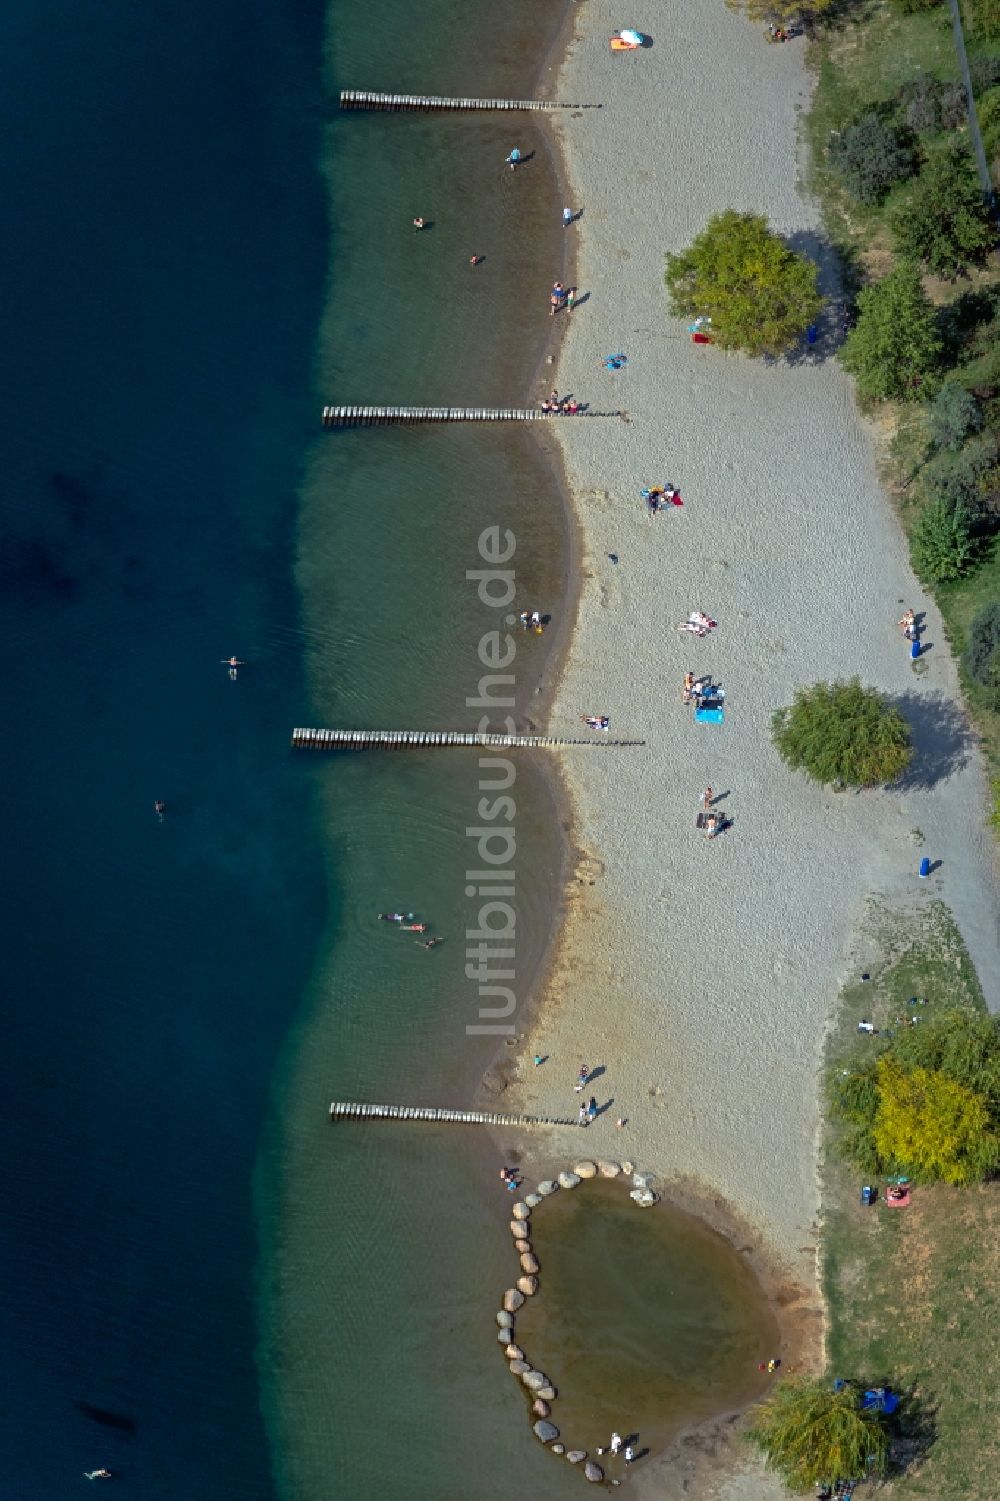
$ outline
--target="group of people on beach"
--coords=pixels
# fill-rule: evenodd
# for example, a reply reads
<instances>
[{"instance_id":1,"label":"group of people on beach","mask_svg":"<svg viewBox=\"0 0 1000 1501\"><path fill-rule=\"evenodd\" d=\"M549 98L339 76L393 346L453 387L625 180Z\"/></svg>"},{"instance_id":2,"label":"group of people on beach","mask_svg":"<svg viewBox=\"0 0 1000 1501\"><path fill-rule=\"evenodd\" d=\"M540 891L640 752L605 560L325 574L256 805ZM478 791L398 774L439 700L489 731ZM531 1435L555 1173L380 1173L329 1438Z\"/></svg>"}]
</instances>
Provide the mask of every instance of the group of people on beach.
<instances>
[{"instance_id":1,"label":"group of people on beach","mask_svg":"<svg viewBox=\"0 0 1000 1501\"><path fill-rule=\"evenodd\" d=\"M643 488L640 493L646 504L647 510L651 517L661 510L665 510L669 507L680 507L683 503L677 489L671 484Z\"/></svg>"},{"instance_id":2,"label":"group of people on beach","mask_svg":"<svg viewBox=\"0 0 1000 1501\"><path fill-rule=\"evenodd\" d=\"M713 691L713 683L710 675L705 675L695 678L694 673L689 671L685 673L682 688L682 704L687 705L693 704L697 710Z\"/></svg>"},{"instance_id":3,"label":"group of people on beach","mask_svg":"<svg viewBox=\"0 0 1000 1501\"><path fill-rule=\"evenodd\" d=\"M610 1455L616 1458L620 1452L626 1466L632 1465L636 1457L635 1442L639 1438L637 1434L631 1435L628 1440L623 1440L620 1434L616 1431L612 1433L608 1446L597 1446L596 1452L598 1456Z\"/></svg>"},{"instance_id":4,"label":"group of people on beach","mask_svg":"<svg viewBox=\"0 0 1000 1501\"><path fill-rule=\"evenodd\" d=\"M542 634L546 622L539 610L521 611L518 617L519 623L522 629L529 630L536 634Z\"/></svg>"},{"instance_id":5,"label":"group of people on beach","mask_svg":"<svg viewBox=\"0 0 1000 1501\"><path fill-rule=\"evenodd\" d=\"M572 311L576 303L577 293L577 287L566 288L560 281L556 281L553 285L550 295L550 316L554 316L559 311L565 308L568 311Z\"/></svg>"},{"instance_id":6,"label":"group of people on beach","mask_svg":"<svg viewBox=\"0 0 1000 1501\"><path fill-rule=\"evenodd\" d=\"M554 389L540 403L540 409L544 412L569 415L577 415L581 410L581 404L571 395L560 397L558 391Z\"/></svg>"},{"instance_id":7,"label":"group of people on beach","mask_svg":"<svg viewBox=\"0 0 1000 1501\"><path fill-rule=\"evenodd\" d=\"M703 638L717 626L717 621L702 610L698 609L690 612L686 621L677 626L677 631L689 632Z\"/></svg>"}]
</instances>

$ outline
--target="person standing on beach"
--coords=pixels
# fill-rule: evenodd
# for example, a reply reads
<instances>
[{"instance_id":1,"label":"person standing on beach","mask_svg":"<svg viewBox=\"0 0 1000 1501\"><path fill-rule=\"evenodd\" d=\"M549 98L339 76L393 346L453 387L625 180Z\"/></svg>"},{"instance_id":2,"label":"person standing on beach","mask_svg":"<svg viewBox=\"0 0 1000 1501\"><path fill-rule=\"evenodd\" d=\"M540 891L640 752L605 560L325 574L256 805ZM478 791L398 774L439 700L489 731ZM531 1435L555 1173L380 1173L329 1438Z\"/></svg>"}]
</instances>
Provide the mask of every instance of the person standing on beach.
<instances>
[{"instance_id":1,"label":"person standing on beach","mask_svg":"<svg viewBox=\"0 0 1000 1501\"><path fill-rule=\"evenodd\" d=\"M516 147L511 150L506 160L507 163L513 172L521 162L522 156L520 149Z\"/></svg>"},{"instance_id":2,"label":"person standing on beach","mask_svg":"<svg viewBox=\"0 0 1000 1501\"><path fill-rule=\"evenodd\" d=\"M573 311L576 302L577 289L571 286L566 293L565 304L568 311Z\"/></svg>"},{"instance_id":3,"label":"person standing on beach","mask_svg":"<svg viewBox=\"0 0 1000 1501\"><path fill-rule=\"evenodd\" d=\"M553 286L550 298L550 316L554 316L557 311L562 307L566 299L566 294L565 289L562 283L557 281Z\"/></svg>"},{"instance_id":4,"label":"person standing on beach","mask_svg":"<svg viewBox=\"0 0 1000 1501\"><path fill-rule=\"evenodd\" d=\"M578 1111L578 1123L580 1126L584 1126L588 1124L588 1114L586 1105L581 1104Z\"/></svg>"},{"instance_id":5,"label":"person standing on beach","mask_svg":"<svg viewBox=\"0 0 1000 1501\"><path fill-rule=\"evenodd\" d=\"M621 1447L622 1441L621 1437L617 1432L613 1432L611 1438L609 1447L612 1454L616 1456Z\"/></svg>"},{"instance_id":6,"label":"person standing on beach","mask_svg":"<svg viewBox=\"0 0 1000 1501\"><path fill-rule=\"evenodd\" d=\"M701 794L700 798L700 802L706 813L714 801L714 792L712 786L708 785Z\"/></svg>"},{"instance_id":7,"label":"person standing on beach","mask_svg":"<svg viewBox=\"0 0 1000 1501\"><path fill-rule=\"evenodd\" d=\"M574 215L572 209L568 207L564 207L562 214L562 222L564 227L568 227L573 223Z\"/></svg>"},{"instance_id":8,"label":"person standing on beach","mask_svg":"<svg viewBox=\"0 0 1000 1501\"><path fill-rule=\"evenodd\" d=\"M635 1454L633 1446L630 1444L626 1444L624 1451L624 1460L626 1467L632 1464L635 1458Z\"/></svg>"},{"instance_id":9,"label":"person standing on beach","mask_svg":"<svg viewBox=\"0 0 1000 1501\"><path fill-rule=\"evenodd\" d=\"M686 705L690 704L692 697L695 679L692 671L687 671L684 677L682 693L682 703Z\"/></svg>"},{"instance_id":10,"label":"person standing on beach","mask_svg":"<svg viewBox=\"0 0 1000 1501\"><path fill-rule=\"evenodd\" d=\"M588 1065L582 1064L579 1070L577 1083L574 1087L574 1092L582 1092L589 1078L590 1070Z\"/></svg>"}]
</instances>

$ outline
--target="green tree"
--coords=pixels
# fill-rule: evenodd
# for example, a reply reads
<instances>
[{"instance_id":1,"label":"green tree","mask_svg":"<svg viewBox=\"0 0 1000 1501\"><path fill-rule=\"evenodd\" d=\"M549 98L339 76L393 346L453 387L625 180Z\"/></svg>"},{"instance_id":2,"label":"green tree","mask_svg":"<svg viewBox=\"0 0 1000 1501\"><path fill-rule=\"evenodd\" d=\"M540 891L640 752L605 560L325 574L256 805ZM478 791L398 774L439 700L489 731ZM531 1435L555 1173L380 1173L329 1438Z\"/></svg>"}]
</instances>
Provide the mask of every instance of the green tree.
<instances>
[{"instance_id":1,"label":"green tree","mask_svg":"<svg viewBox=\"0 0 1000 1501\"><path fill-rule=\"evenodd\" d=\"M875 111L871 111L835 136L829 148L829 158L850 194L865 205L879 204L896 183L912 175L914 168L914 154L912 146L898 128Z\"/></svg>"},{"instance_id":2,"label":"green tree","mask_svg":"<svg viewBox=\"0 0 1000 1501\"><path fill-rule=\"evenodd\" d=\"M972 25L973 33L978 36L995 37L1000 36L1000 0L972 0L971 8L972 12Z\"/></svg>"},{"instance_id":3,"label":"green tree","mask_svg":"<svg viewBox=\"0 0 1000 1501\"><path fill-rule=\"evenodd\" d=\"M873 1128L873 1142L882 1161L889 1167L922 1177L926 1181L942 1181L958 1186L983 1179L996 1166L998 1142L990 1127L990 1113L984 1098L942 1072L919 1067L906 1071L892 1055L884 1055L878 1062L878 1106Z\"/></svg>"},{"instance_id":4,"label":"green tree","mask_svg":"<svg viewBox=\"0 0 1000 1501\"><path fill-rule=\"evenodd\" d=\"M925 265L935 274L951 277L964 273L970 264L981 261L994 246L995 232L974 166L966 148L956 145L931 158L920 173L906 199L895 212L892 225L896 247L902 258Z\"/></svg>"},{"instance_id":5,"label":"green tree","mask_svg":"<svg viewBox=\"0 0 1000 1501\"><path fill-rule=\"evenodd\" d=\"M986 697L993 707L1000 708L1000 602L992 602L983 608L974 619L970 628L968 645L963 656L963 664L970 676L985 692Z\"/></svg>"},{"instance_id":6,"label":"green tree","mask_svg":"<svg viewBox=\"0 0 1000 1501\"><path fill-rule=\"evenodd\" d=\"M964 575L976 560L977 548L971 533L968 512L943 500L935 500L925 505L918 515L910 534L911 557L914 569L920 579L932 585L955 581Z\"/></svg>"},{"instance_id":7,"label":"green tree","mask_svg":"<svg viewBox=\"0 0 1000 1501\"><path fill-rule=\"evenodd\" d=\"M679 316L710 316L713 340L724 349L740 349L752 354L781 355L793 346L819 313L823 302L816 288L817 266L806 258L791 251L768 226L765 216L730 211L715 216L685 252L666 255L666 279L672 311Z\"/></svg>"},{"instance_id":8,"label":"green tree","mask_svg":"<svg viewBox=\"0 0 1000 1501\"><path fill-rule=\"evenodd\" d=\"M893 1039L892 1052L903 1068L923 1068L944 1073L984 1099L990 1109L992 1128L1000 1130L1000 1018L964 1005L935 1010L933 1006L917 1026L904 1029Z\"/></svg>"},{"instance_id":9,"label":"green tree","mask_svg":"<svg viewBox=\"0 0 1000 1501\"><path fill-rule=\"evenodd\" d=\"M888 1462L889 1444L884 1415L875 1409L860 1410L856 1389L848 1385L835 1392L827 1381L792 1376L779 1382L765 1402L755 1409L747 1437L761 1450L769 1466L780 1474L790 1489L801 1492L821 1485L885 1474Z\"/></svg>"},{"instance_id":10,"label":"green tree","mask_svg":"<svg viewBox=\"0 0 1000 1501\"><path fill-rule=\"evenodd\" d=\"M772 739L782 759L793 769L800 770L819 782L858 787L867 787L895 782L905 771L912 757L909 728L902 715L873 688L864 688L856 678L849 681L821 682L797 692L792 705L778 710L772 718Z\"/></svg>"},{"instance_id":11,"label":"green tree","mask_svg":"<svg viewBox=\"0 0 1000 1501\"><path fill-rule=\"evenodd\" d=\"M945 382L937 392L929 406L927 414L929 432L934 448L958 451L969 435L980 430L983 425L983 413L975 396L955 381L950 380Z\"/></svg>"},{"instance_id":12,"label":"green tree","mask_svg":"<svg viewBox=\"0 0 1000 1501\"><path fill-rule=\"evenodd\" d=\"M859 317L846 341L841 356L842 364L855 378L861 395L876 399L918 400L927 397L940 361L942 345L935 310L925 294L917 270L905 264L895 267L886 277L860 292L858 300Z\"/></svg>"}]
</instances>

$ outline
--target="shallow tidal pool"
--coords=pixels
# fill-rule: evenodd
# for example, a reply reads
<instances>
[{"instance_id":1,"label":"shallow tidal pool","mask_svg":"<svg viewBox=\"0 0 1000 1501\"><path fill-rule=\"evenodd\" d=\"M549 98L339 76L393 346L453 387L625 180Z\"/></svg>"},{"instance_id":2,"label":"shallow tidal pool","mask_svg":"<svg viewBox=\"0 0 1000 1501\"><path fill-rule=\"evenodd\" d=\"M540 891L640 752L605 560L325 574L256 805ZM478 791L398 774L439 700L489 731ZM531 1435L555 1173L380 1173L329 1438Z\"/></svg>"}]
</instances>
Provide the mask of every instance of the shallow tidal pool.
<instances>
[{"instance_id":1,"label":"shallow tidal pool","mask_svg":"<svg viewBox=\"0 0 1000 1501\"><path fill-rule=\"evenodd\" d=\"M616 1430L625 1437L636 1433L635 1454L655 1453L687 1427L742 1407L766 1389L770 1378L757 1367L777 1352L777 1326L763 1289L743 1255L704 1222L664 1202L643 1210L630 1201L625 1181L592 1180L546 1199L531 1215L531 1241L541 1267L539 1293L516 1314L516 1339L531 1365L547 1374L558 1392L551 1416L567 1449L582 1448L593 1454ZM606 1456L610 1476L624 1466ZM516 1278L516 1255L511 1255L511 1286Z\"/></svg>"}]
</instances>

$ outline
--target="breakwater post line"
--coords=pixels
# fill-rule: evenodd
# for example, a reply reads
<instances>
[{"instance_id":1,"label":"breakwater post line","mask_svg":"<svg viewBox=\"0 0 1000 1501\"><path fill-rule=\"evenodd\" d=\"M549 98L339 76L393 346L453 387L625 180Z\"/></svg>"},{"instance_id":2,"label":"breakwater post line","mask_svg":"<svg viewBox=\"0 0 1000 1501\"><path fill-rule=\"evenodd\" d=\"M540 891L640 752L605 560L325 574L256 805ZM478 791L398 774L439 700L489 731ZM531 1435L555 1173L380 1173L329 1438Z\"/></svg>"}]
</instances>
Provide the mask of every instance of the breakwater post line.
<instances>
[{"instance_id":1,"label":"breakwater post line","mask_svg":"<svg viewBox=\"0 0 1000 1501\"><path fill-rule=\"evenodd\" d=\"M413 746L468 746L510 748L525 748L571 746L602 747L637 747L646 744L641 740L610 739L605 735L592 739L577 739L537 735L478 732L391 730L349 730L318 728L294 728L292 734L292 746L296 748L319 749Z\"/></svg>"},{"instance_id":2,"label":"breakwater post line","mask_svg":"<svg viewBox=\"0 0 1000 1501\"><path fill-rule=\"evenodd\" d=\"M364 109L390 111L434 111L438 110L503 111L509 112L597 109L602 108L602 104L577 104L540 100L523 100L406 95L360 90L342 90L339 97L341 109Z\"/></svg>"},{"instance_id":3,"label":"breakwater post line","mask_svg":"<svg viewBox=\"0 0 1000 1501\"><path fill-rule=\"evenodd\" d=\"M443 1108L372 1104L334 1101L329 1108L330 1119L375 1119L414 1120L468 1124L515 1126L574 1126L579 1124L568 1119L552 1118L529 1115L510 1115L491 1112L459 1110Z\"/></svg>"},{"instance_id":4,"label":"breakwater post line","mask_svg":"<svg viewBox=\"0 0 1000 1501\"><path fill-rule=\"evenodd\" d=\"M342 405L323 406L322 421L324 427L352 426L399 425L422 423L468 422L522 422L544 420L554 416L566 417L572 414L545 412L539 408L412 407ZM622 411L582 411L571 415L575 420L581 418L624 418Z\"/></svg>"}]
</instances>

